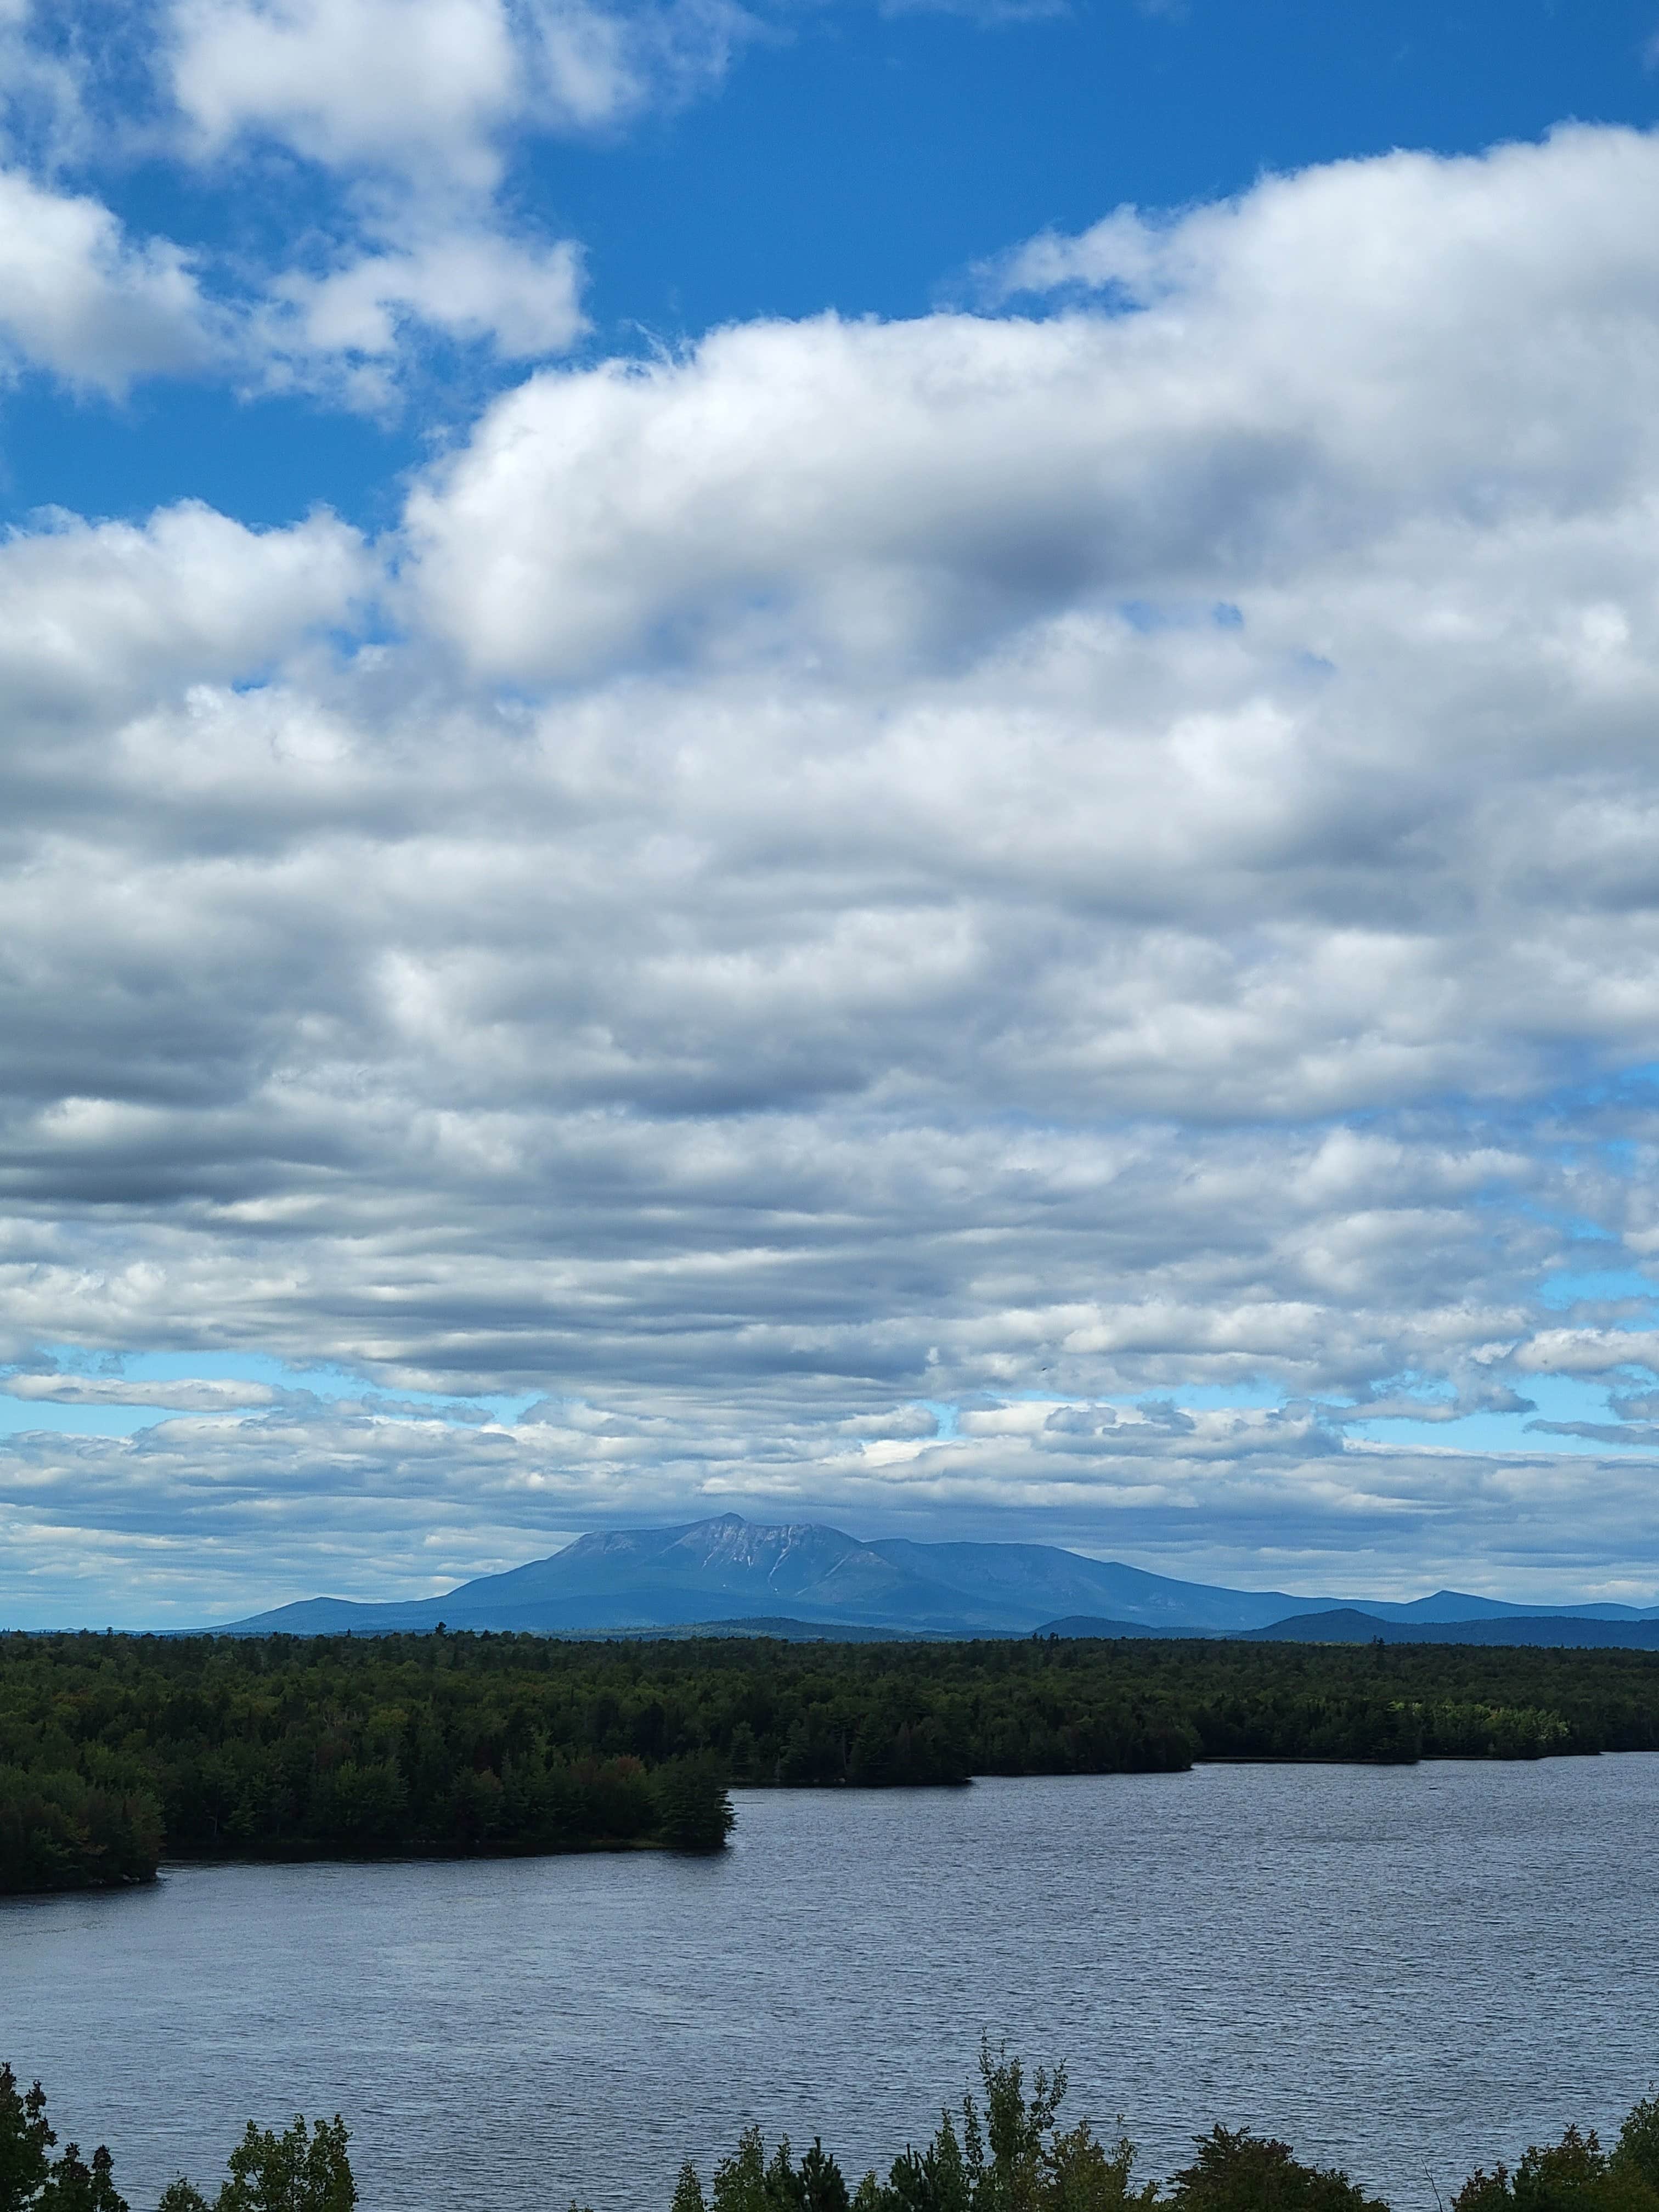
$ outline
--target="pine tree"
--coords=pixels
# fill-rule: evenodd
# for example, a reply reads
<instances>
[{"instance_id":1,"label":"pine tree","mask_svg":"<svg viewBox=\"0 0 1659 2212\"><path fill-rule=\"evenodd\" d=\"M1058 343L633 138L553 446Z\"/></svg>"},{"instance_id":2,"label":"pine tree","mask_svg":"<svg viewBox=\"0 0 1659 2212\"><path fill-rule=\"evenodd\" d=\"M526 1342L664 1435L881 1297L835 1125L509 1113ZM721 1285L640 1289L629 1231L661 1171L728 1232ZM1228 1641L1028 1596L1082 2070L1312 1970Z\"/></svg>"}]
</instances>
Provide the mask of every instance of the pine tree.
<instances>
[{"instance_id":1,"label":"pine tree","mask_svg":"<svg viewBox=\"0 0 1659 2212\"><path fill-rule=\"evenodd\" d=\"M49 2152L57 2137L45 2118L45 2095L38 2080L27 2093L20 2092L11 2065L0 2063L0 2212L21 2212L33 2204L49 2172Z\"/></svg>"}]
</instances>

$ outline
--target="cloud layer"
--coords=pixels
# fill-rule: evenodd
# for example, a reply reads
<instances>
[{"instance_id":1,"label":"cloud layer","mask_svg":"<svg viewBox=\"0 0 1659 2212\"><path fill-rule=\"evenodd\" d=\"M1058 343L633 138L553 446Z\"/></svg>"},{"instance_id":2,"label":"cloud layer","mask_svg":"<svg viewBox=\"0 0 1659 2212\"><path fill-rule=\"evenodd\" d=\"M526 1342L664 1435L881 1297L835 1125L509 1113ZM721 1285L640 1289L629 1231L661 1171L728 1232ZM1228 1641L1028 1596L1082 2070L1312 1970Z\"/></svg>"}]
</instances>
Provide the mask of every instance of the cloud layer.
<instances>
[{"instance_id":1,"label":"cloud layer","mask_svg":"<svg viewBox=\"0 0 1659 2212\"><path fill-rule=\"evenodd\" d=\"M0 1461L0 1546L46 1613L133 1577L125 1616L236 1608L324 1586L368 1595L513 1561L592 1521L723 1508L1058 1539L1278 1584L1659 1596L1651 1500L1653 1066L1659 1066L1659 567L1657 140L1582 129L1473 161L1398 155L1268 180L1238 203L1035 242L984 281L1033 311L735 326L677 356L532 373L412 485L401 528L374 547L326 517L263 534L196 507L130 530L67 520L1 548L0 945L0 1325L27 1406L146 1405L179 1416L127 1437L21 1430ZM207 143L279 125L312 160L402 158L368 111L342 123L325 74L301 130L274 69L242 102L222 42L323 36L321 12L240 9L180 15L180 80ZM375 267L289 294L315 347L374 354L405 301L439 320L473 312L424 247L379 246ZM333 1390L119 1382L88 1362L143 1347L347 1373ZM487 149L495 93L458 80L430 127ZM542 336L577 308L549 263Z\"/></svg>"},{"instance_id":2,"label":"cloud layer","mask_svg":"<svg viewBox=\"0 0 1659 2212\"><path fill-rule=\"evenodd\" d=\"M77 4L53 9L22 0L0 15L0 367L121 398L142 377L212 378L248 392L304 391L363 412L392 413L435 349L469 349L492 364L563 355L585 331L579 246L539 228L508 186L514 159L538 142L602 137L714 88L758 25L734 0L141 0L115 24ZM197 242L130 235L103 196L139 161L167 177L181 216L208 191L234 218L200 223Z\"/></svg>"}]
</instances>

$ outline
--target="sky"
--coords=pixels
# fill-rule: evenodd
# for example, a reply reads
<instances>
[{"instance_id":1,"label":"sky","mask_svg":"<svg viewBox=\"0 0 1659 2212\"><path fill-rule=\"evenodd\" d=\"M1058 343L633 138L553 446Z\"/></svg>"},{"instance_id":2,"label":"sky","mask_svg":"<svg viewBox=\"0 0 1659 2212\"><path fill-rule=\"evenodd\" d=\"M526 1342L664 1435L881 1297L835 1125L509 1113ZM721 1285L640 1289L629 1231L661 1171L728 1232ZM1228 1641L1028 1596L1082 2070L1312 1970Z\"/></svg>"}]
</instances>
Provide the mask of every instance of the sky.
<instances>
[{"instance_id":1,"label":"sky","mask_svg":"<svg viewBox=\"0 0 1659 2212\"><path fill-rule=\"evenodd\" d=\"M0 0L0 1626L194 1626L306 1595L415 1596L550 1552L583 1529L741 1513L885 1534L1051 1541L1182 1577L1316 1594L1659 1600L1659 0L1331 7L1327 0Z\"/></svg>"}]
</instances>

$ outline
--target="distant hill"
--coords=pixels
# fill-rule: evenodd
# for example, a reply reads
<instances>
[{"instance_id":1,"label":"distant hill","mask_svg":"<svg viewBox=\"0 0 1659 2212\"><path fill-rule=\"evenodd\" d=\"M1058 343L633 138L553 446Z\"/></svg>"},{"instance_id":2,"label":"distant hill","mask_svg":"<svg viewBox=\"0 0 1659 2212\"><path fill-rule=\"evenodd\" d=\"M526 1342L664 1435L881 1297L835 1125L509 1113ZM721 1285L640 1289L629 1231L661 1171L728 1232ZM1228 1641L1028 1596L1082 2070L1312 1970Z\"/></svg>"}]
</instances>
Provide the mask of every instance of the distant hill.
<instances>
[{"instance_id":1,"label":"distant hill","mask_svg":"<svg viewBox=\"0 0 1659 2212\"><path fill-rule=\"evenodd\" d=\"M1350 1643L1379 1641L1389 1644L1417 1643L1659 1650L1659 1619L1638 1616L1622 1620L1565 1613L1524 1613L1452 1621L1385 1620L1369 1611L1352 1607L1293 1617L1270 1626L1243 1632L1240 1640L1286 1642Z\"/></svg>"},{"instance_id":2,"label":"distant hill","mask_svg":"<svg viewBox=\"0 0 1659 2212\"><path fill-rule=\"evenodd\" d=\"M1405 1603L1309 1596L1192 1583L1043 1545L861 1540L823 1523L762 1524L732 1513L685 1525L587 1534L550 1557L465 1583L439 1598L371 1604L319 1596L220 1626L223 1634L426 1632L436 1627L574 1635L652 1632L947 1636L1217 1634L1304 1635L1297 1621L1361 1620L1365 1638L1394 1627L1414 1640L1572 1642L1599 1624L1659 1623L1659 1607L1531 1608L1448 1591ZM1567 1633L1486 1634L1503 1622L1553 1622ZM1361 1632L1337 1627L1315 1640L1357 1640Z\"/></svg>"}]
</instances>

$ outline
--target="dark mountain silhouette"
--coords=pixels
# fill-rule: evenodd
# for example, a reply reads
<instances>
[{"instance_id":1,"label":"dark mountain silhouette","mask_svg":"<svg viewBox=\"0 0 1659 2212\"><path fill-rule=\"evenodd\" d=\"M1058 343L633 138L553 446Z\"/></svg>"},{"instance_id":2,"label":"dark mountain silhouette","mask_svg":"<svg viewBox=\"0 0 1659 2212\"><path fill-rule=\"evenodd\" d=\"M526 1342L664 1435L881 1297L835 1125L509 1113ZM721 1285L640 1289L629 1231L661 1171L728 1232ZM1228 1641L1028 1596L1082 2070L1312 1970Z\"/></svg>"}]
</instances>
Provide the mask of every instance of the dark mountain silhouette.
<instances>
[{"instance_id":1,"label":"dark mountain silhouette","mask_svg":"<svg viewBox=\"0 0 1659 2212\"><path fill-rule=\"evenodd\" d=\"M1334 1643L1416 1643L1659 1650L1659 1619L1643 1617L1613 1620L1557 1612L1449 1621L1386 1620L1358 1608L1343 1608L1315 1614L1297 1616L1268 1627L1243 1632L1239 1640Z\"/></svg>"},{"instance_id":2,"label":"dark mountain silhouette","mask_svg":"<svg viewBox=\"0 0 1659 2212\"><path fill-rule=\"evenodd\" d=\"M787 1622L792 1634L850 1630L940 1635L1265 1633L1303 1618L1330 1618L1345 1610L1345 1601L1191 1583L1044 1545L880 1540L866 1543L822 1523L762 1524L731 1514L676 1527L590 1533L549 1558L466 1583L440 1598L370 1604L330 1598L306 1600L225 1626L221 1633L423 1632L437 1626L571 1634L716 1628ZM1557 1620L1576 1626L1659 1618L1625 1607L1533 1608L1443 1591L1407 1603L1365 1600L1346 1606L1374 1635L1382 1622L1437 1640L1568 1641L1580 1638L1486 1635L1501 1621ZM1441 1638L1439 1628L1481 1628L1480 1637Z\"/></svg>"}]
</instances>

